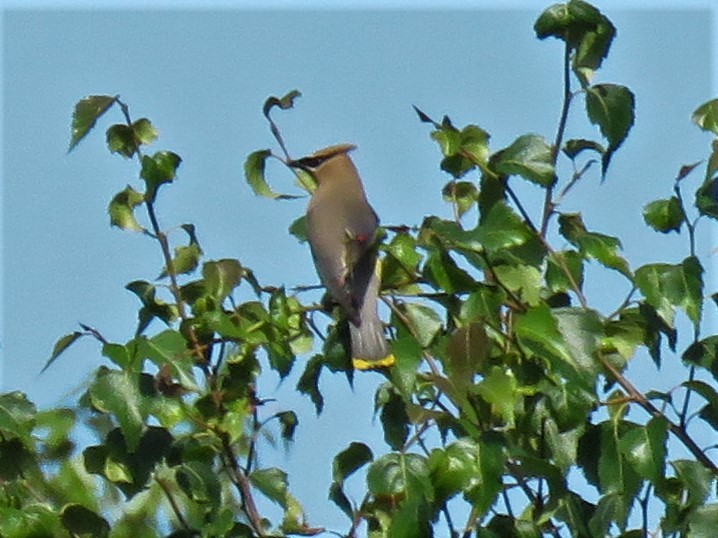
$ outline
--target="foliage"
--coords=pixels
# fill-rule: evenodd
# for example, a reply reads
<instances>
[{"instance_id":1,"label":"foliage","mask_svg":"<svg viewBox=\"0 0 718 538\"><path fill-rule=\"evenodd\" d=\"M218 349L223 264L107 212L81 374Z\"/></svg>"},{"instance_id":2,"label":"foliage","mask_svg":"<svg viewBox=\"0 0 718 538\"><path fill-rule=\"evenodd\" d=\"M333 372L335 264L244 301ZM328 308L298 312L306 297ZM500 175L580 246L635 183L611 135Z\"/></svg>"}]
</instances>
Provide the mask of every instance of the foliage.
<instances>
[{"instance_id":1,"label":"foliage","mask_svg":"<svg viewBox=\"0 0 718 538\"><path fill-rule=\"evenodd\" d=\"M580 214L561 212L560 202L586 177L596 156L606 177L612 157L629 134L634 121L634 96L626 86L592 81L609 52L616 28L599 10L582 0L572 0L546 8L534 25L538 39L558 38L564 45L564 98L555 138L523 133L506 148L491 149L489 133L477 125L458 127L446 116L439 122L415 108L441 152L440 168L452 176L440 193L455 211L453 220L428 215L419 226L386 229L382 249L384 299L391 310L392 345L397 362L377 389L375 403L388 449L377 455L358 439L334 457L329 498L347 517L347 527L335 536L412 537L605 536L711 536L717 526L716 463L696 441L698 434L718 431L718 335L702 335L707 302L703 266L695 251L696 226L718 216L718 100L698 107L693 122L714 136L693 208L686 203L683 181L704 163L682 166L667 197L645 205L645 223L662 235L674 232L686 236L688 255L679 263L652 263L634 268L622 255L620 239L591 230ZM277 286L265 286L238 259L207 260L192 224L181 224L184 234L173 238L160 226L155 204L176 178L183 159L172 151L147 152L159 135L148 118L134 120L120 96L90 96L75 105L70 148L74 149L108 112L119 109L124 121L107 128L108 150L137 163L139 182L121 188L109 203L110 225L155 241L164 259L157 282L133 281L125 287L138 298L138 329L126 342L110 342L97 329L84 325L57 340L46 369L80 339L96 339L104 359L75 408L40 411L17 391L0 397L0 536L260 537L323 534L325 530L308 522L284 470L260 465L257 440L266 428L277 425L284 441L291 442L300 418L291 410L268 414L255 384L269 369L286 378L299 358L305 369L296 389L309 397L320 414L325 406L318 382L326 370L353 378L342 317ZM676 353L678 331L687 331L689 344L681 353L687 375L670 392L640 392L624 374L628 364L646 352L660 368L666 349ZM245 175L255 193L272 198L293 198L273 190L264 174L267 159L291 160L272 112L292 109L299 92L267 99L263 110L282 153L263 148L246 158ZM612 313L597 310L583 291L590 264L616 273L629 290ZM568 139L566 117L582 101L602 140ZM527 180L545 196L540 220L534 221L513 188ZM344 486L355 472L364 475L365 497L352 499ZM77 447L72 432L78 423L98 437L94 446ZM283 515L272 519L258 510L258 495L275 502ZM298 184L310 193L314 182L308 174L296 171ZM255 297L241 303L237 288L247 288ZM302 218L292 225L292 234L304 238ZM573 173L561 178L559 161L570 163Z\"/></svg>"}]
</instances>

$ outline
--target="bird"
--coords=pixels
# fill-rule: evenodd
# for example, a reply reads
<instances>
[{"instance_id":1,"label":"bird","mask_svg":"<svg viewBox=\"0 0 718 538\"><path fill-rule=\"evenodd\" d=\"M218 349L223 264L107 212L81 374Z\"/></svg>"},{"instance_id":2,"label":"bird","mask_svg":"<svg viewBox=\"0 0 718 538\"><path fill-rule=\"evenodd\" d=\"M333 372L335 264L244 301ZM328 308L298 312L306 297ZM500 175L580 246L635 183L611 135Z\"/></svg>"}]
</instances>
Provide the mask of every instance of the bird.
<instances>
[{"instance_id":1,"label":"bird","mask_svg":"<svg viewBox=\"0 0 718 538\"><path fill-rule=\"evenodd\" d=\"M311 196L306 213L307 237L318 276L330 295L341 307L347 316L350 332L352 363L355 369L364 370L387 368L396 362L384 333L384 328L378 314L378 300L381 279L376 240L379 221L378 216L368 202L360 176L349 154L357 147L352 144L338 144L321 149L306 157L288 162L290 167L304 170L313 176L317 185Z\"/></svg>"}]
</instances>

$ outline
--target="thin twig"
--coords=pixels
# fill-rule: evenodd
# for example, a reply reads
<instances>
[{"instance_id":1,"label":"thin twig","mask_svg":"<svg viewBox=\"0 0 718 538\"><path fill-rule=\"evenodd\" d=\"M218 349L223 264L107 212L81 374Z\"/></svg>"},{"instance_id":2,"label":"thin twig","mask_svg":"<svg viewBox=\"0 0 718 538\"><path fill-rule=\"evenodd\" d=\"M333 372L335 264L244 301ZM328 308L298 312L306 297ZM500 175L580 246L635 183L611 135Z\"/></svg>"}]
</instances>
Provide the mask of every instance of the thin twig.
<instances>
[{"instance_id":1,"label":"thin twig","mask_svg":"<svg viewBox=\"0 0 718 538\"><path fill-rule=\"evenodd\" d=\"M145 204L152 229L153 236L159 243L165 263L168 275L170 279L170 290L176 302L179 316L184 323L189 320L176 276L173 259L171 253L167 236L162 230L160 226L154 208L154 202L146 199ZM210 383L213 378L211 372L206 363L207 362L193 326L188 323L188 334L193 351L197 358L198 363L203 369ZM117 97L115 99L122 111L127 125L132 128L132 120L130 115L128 106ZM142 164L143 154L140 148L136 146L135 151L140 165Z\"/></svg>"},{"instance_id":2,"label":"thin twig","mask_svg":"<svg viewBox=\"0 0 718 538\"><path fill-rule=\"evenodd\" d=\"M242 508L248 519L249 524L257 535L261 538L266 536L263 528L262 519L257 508L253 497L249 480L247 476L238 463L226 435L222 435L222 447L225 463L231 471L230 478L237 488L240 494L242 502Z\"/></svg>"},{"instance_id":3,"label":"thin twig","mask_svg":"<svg viewBox=\"0 0 718 538\"><path fill-rule=\"evenodd\" d=\"M600 363L611 375L620 386L647 412L654 417L660 417L666 420L669 429L697 459L702 464L713 473L718 474L718 467L703 451L690 436L684 428L676 424L670 420L662 413L626 378L600 353L598 357Z\"/></svg>"}]
</instances>

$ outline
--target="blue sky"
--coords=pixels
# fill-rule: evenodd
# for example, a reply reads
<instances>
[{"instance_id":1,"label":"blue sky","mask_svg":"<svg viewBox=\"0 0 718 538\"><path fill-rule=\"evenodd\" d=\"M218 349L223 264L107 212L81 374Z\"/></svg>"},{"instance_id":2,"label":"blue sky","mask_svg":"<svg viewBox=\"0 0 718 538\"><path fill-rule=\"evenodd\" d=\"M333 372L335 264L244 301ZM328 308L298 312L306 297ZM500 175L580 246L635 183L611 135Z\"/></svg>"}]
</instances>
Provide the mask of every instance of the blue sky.
<instances>
[{"instance_id":1,"label":"blue sky","mask_svg":"<svg viewBox=\"0 0 718 538\"><path fill-rule=\"evenodd\" d=\"M83 377L102 362L97 345L83 340L43 375L38 375L57 337L87 322L113 341L126 341L134 333L137 302L123 287L129 280L154 278L162 268L158 250L144 237L110 228L105 208L111 196L136 178L136 165L109 154L104 146L104 128L122 118L116 112L68 156L70 115L75 101L88 94L120 94L135 118L148 116L161 132L155 148L175 151L184 158L177 183L161 193L158 211L165 228L193 221L207 258L235 257L254 270L262 283L292 286L317 282L308 249L286 233L288 225L304 211L305 200L278 203L255 197L243 181L242 165L249 152L275 145L260 111L265 98L296 88L303 92L295 110L275 116L295 157L336 142L356 142L355 160L364 178L370 199L385 224L418 224L426 214L451 215L439 192L448 177L438 169L439 152L411 108L414 104L436 119L447 113L457 125L476 123L491 133L494 150L506 146L522 133L536 132L552 139L560 106L561 47L557 41L538 42L531 28L536 17L550 2L489 1L421 2L261 2L201 2L104 2L5 2L3 15L2 236L3 258L0 388L24 391L42 406L68 400ZM672 236L668 242L642 225L641 208L652 199L668 196L678 167L706 157L710 139L689 122L693 109L716 94L713 2L656 1L596 2L618 27L618 37L598 81L626 84L637 94L637 121L631 136L615 157L607 181L601 186L595 174L582 183L562 208L581 211L590 228L624 238L625 253L634 266L651 261L680 259L686 255L686 240ZM331 469L315 469L310 462L327 460L361 433L362 439L382 451L381 432L371 420L372 394L380 379L374 374L359 375L353 392L340 377L324 377L327 412L316 420L309 402L292 394L300 367L283 385L270 374L263 383L264 396L278 398L277 408L295 408L303 418L295 448L268 458L287 459L295 491L317 491L301 499L319 524L344 525L338 511L325 512ZM614 285L609 278L588 291L602 308L615 307L622 297L605 292ZM657 380L645 362L634 367L639 386L672 385L670 373ZM577 108L570 121L571 136L597 136ZM292 190L291 178L280 168L269 168L270 179L279 190ZM699 247L708 260L715 243L706 233ZM529 189L522 193L530 207L537 194ZM152 6L158 9L138 11L131 6ZM348 429L347 416L357 419Z\"/></svg>"}]
</instances>

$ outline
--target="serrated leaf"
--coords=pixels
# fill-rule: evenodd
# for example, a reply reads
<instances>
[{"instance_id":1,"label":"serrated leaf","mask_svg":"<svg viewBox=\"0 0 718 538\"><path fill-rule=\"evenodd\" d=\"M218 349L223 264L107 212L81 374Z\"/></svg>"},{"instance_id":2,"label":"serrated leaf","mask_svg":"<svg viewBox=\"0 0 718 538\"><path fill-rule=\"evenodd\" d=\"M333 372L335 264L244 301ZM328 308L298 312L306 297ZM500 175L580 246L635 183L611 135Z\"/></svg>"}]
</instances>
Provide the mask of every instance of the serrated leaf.
<instances>
[{"instance_id":1,"label":"serrated leaf","mask_svg":"<svg viewBox=\"0 0 718 538\"><path fill-rule=\"evenodd\" d=\"M116 98L112 96L98 95L86 97L80 100L75 106L72 118L71 137L68 151L71 151L92 129L95 125L97 121L115 102Z\"/></svg>"},{"instance_id":2,"label":"serrated leaf","mask_svg":"<svg viewBox=\"0 0 718 538\"><path fill-rule=\"evenodd\" d=\"M699 325L702 309L703 279L703 269L699 261L693 257L688 257L680 264L675 265L659 263L645 265L637 270L635 276L635 283L638 288L667 324L673 328L674 315L673 306L683 309L694 325Z\"/></svg>"},{"instance_id":3,"label":"serrated leaf","mask_svg":"<svg viewBox=\"0 0 718 538\"><path fill-rule=\"evenodd\" d=\"M508 175L519 175L532 182L545 187L551 186L556 180L551 147L541 136L534 134L527 134L519 137L508 147L497 154L495 161L495 167L498 172Z\"/></svg>"},{"instance_id":4,"label":"serrated leaf","mask_svg":"<svg viewBox=\"0 0 718 538\"><path fill-rule=\"evenodd\" d=\"M431 137L438 142L444 158L441 163L441 169L451 174L456 178L459 178L475 167L485 165L488 159L489 153L488 142L490 137L488 133L476 125L469 125L458 131L446 117L444 123L436 130L431 133Z\"/></svg>"},{"instance_id":5,"label":"serrated leaf","mask_svg":"<svg viewBox=\"0 0 718 538\"><path fill-rule=\"evenodd\" d=\"M442 328L442 322L440 316L432 309L424 305L413 303L407 303L404 306L406 316L411 324L412 330L421 346L427 348Z\"/></svg>"},{"instance_id":6,"label":"serrated leaf","mask_svg":"<svg viewBox=\"0 0 718 538\"><path fill-rule=\"evenodd\" d=\"M703 130L718 135L718 99L712 99L699 106L694 112L692 116L692 121Z\"/></svg>"},{"instance_id":7,"label":"serrated leaf","mask_svg":"<svg viewBox=\"0 0 718 538\"><path fill-rule=\"evenodd\" d=\"M139 223L134 214L134 208L140 205L144 202L144 194L137 191L128 185L124 190L116 194L111 201L108 207L108 212L110 216L110 224L126 230L142 232L146 230Z\"/></svg>"},{"instance_id":8,"label":"serrated leaf","mask_svg":"<svg viewBox=\"0 0 718 538\"><path fill-rule=\"evenodd\" d=\"M685 221L685 216L679 200L676 196L666 199L656 200L646 205L643 210L643 215L645 222L655 230L662 233L668 233L672 231L679 232L682 225Z\"/></svg>"},{"instance_id":9,"label":"serrated leaf","mask_svg":"<svg viewBox=\"0 0 718 538\"><path fill-rule=\"evenodd\" d=\"M579 248L580 253L588 258L593 258L606 267L613 269L630 278L631 272L627 261L618 254L622 247L619 239L614 237L594 232L588 232L579 213L569 214L559 214L559 233L570 242Z\"/></svg>"},{"instance_id":10,"label":"serrated leaf","mask_svg":"<svg viewBox=\"0 0 718 538\"><path fill-rule=\"evenodd\" d=\"M79 331L75 331L66 335L65 335L57 340L54 346L50 357L42 369L41 373L48 369L51 364L66 350L80 338L85 334Z\"/></svg>"},{"instance_id":11,"label":"serrated leaf","mask_svg":"<svg viewBox=\"0 0 718 538\"><path fill-rule=\"evenodd\" d=\"M393 498L407 496L414 496L423 497L432 491L426 457L417 454L389 453L374 461L370 466L367 473L367 485L370 493L376 497L386 497Z\"/></svg>"},{"instance_id":12,"label":"serrated leaf","mask_svg":"<svg viewBox=\"0 0 718 538\"><path fill-rule=\"evenodd\" d=\"M487 250L497 252L524 244L534 237L534 234L522 219L504 202L496 202L477 227L469 232L471 237Z\"/></svg>"},{"instance_id":13,"label":"serrated leaf","mask_svg":"<svg viewBox=\"0 0 718 538\"><path fill-rule=\"evenodd\" d=\"M604 177L614 152L621 146L634 122L635 97L627 87L614 84L597 84L586 88L586 107L589 119L594 124L598 126L603 136L610 142L602 159L602 173Z\"/></svg>"},{"instance_id":14,"label":"serrated leaf","mask_svg":"<svg viewBox=\"0 0 718 538\"><path fill-rule=\"evenodd\" d=\"M93 406L102 412L112 415L120 426L130 452L134 452L137 448L144 428L143 396L140 391L139 382L139 375L101 368L89 388L89 393Z\"/></svg>"},{"instance_id":15,"label":"serrated leaf","mask_svg":"<svg viewBox=\"0 0 718 538\"><path fill-rule=\"evenodd\" d=\"M266 468L264 469L258 469L252 472L249 476L251 483L268 498L284 508L286 507L286 496L288 492L288 481L286 472L278 468Z\"/></svg>"},{"instance_id":16,"label":"serrated leaf","mask_svg":"<svg viewBox=\"0 0 718 538\"><path fill-rule=\"evenodd\" d=\"M220 303L239 285L244 274L244 269L237 259L222 259L221 260L211 261L203 263L202 272L206 291Z\"/></svg>"}]
</instances>

